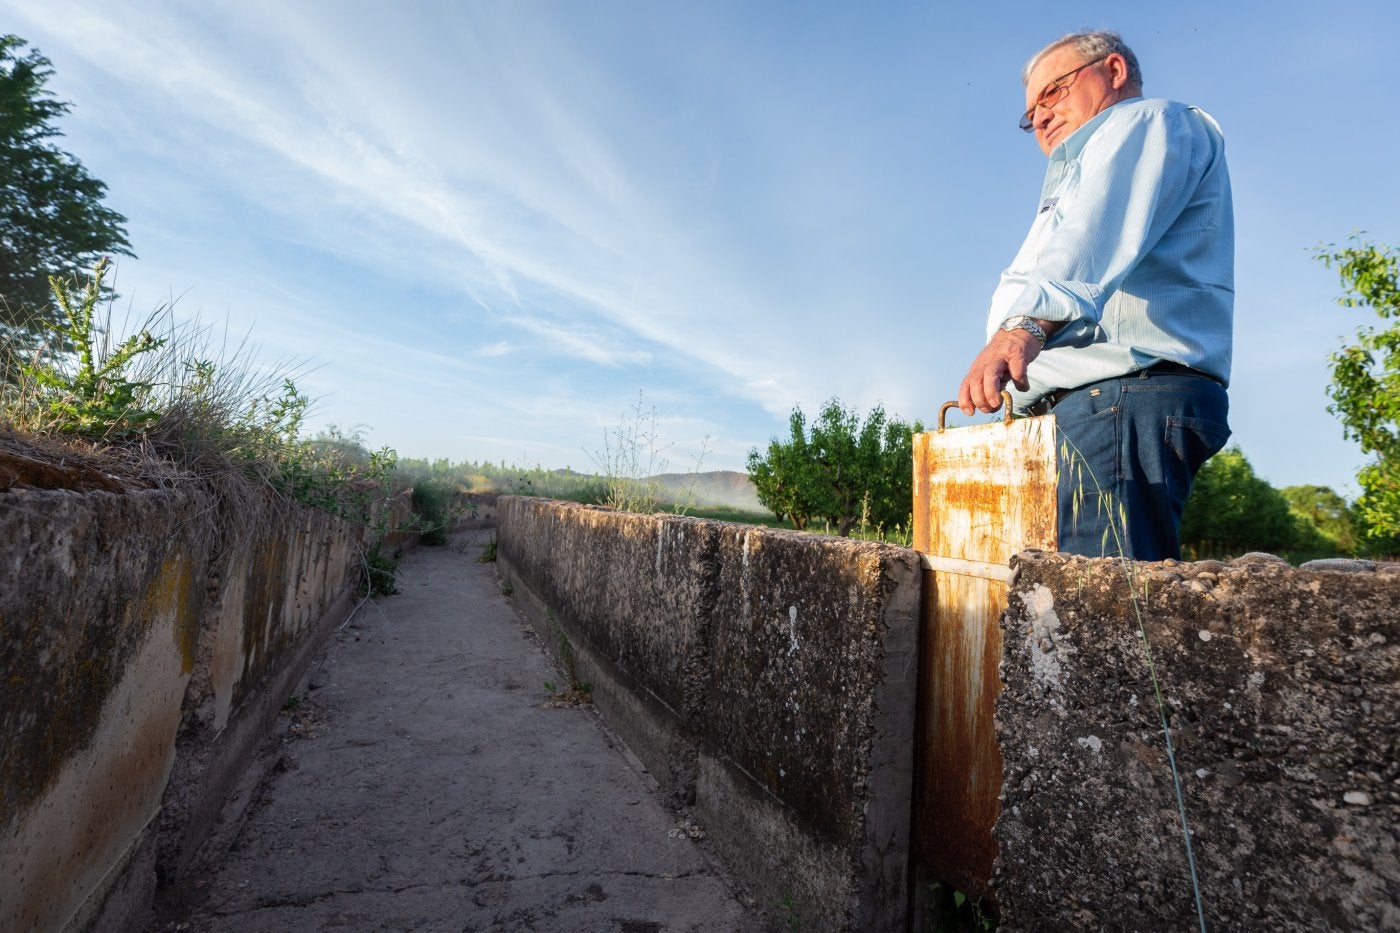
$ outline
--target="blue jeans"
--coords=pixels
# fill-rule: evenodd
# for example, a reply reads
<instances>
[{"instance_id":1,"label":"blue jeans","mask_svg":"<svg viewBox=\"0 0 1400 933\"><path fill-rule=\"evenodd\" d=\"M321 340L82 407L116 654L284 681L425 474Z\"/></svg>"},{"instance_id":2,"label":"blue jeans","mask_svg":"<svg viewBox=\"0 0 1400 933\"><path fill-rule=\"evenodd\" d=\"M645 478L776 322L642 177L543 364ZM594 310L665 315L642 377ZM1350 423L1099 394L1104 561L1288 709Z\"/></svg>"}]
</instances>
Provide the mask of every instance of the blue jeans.
<instances>
[{"instance_id":1,"label":"blue jeans","mask_svg":"<svg viewBox=\"0 0 1400 933\"><path fill-rule=\"evenodd\" d=\"M1227 394L1223 387L1207 377L1184 373L1144 371L1085 385L1064 397L1053 409L1059 434L1058 538L1060 552L1092 556L1127 556L1140 560L1180 559L1179 529L1184 506L1197 471L1206 460L1224 446L1229 436Z\"/></svg>"}]
</instances>

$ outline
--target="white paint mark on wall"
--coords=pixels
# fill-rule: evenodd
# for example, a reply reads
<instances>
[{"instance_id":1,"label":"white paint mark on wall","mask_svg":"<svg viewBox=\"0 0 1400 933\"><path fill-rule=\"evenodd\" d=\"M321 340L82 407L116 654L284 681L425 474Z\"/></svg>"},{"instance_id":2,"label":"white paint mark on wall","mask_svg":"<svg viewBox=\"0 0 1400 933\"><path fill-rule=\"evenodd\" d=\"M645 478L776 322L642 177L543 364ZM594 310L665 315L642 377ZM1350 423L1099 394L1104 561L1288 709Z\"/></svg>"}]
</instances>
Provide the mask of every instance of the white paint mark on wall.
<instances>
[{"instance_id":1,"label":"white paint mark on wall","mask_svg":"<svg viewBox=\"0 0 1400 933\"><path fill-rule=\"evenodd\" d=\"M1059 648L1055 640L1061 626L1054 609L1053 595L1047 587L1037 584L1028 591L1018 594L1027 612L1029 619L1028 635L1033 677L1045 692L1061 690L1062 669L1059 657Z\"/></svg>"}]
</instances>

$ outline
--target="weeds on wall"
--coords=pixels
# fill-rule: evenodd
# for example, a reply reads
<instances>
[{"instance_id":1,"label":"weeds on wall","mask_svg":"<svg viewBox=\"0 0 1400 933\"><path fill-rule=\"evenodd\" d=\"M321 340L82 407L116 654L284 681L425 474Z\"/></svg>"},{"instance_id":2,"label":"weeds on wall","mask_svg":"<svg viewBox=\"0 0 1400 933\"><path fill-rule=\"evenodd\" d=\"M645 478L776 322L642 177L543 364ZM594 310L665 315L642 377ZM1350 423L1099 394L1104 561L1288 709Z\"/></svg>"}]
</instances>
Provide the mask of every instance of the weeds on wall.
<instances>
[{"instance_id":1,"label":"weeds on wall","mask_svg":"<svg viewBox=\"0 0 1400 933\"><path fill-rule=\"evenodd\" d=\"M633 407L621 417L617 426L604 430L601 449L587 452L598 471L603 487L599 504L623 511L649 514L658 510L660 487L654 476L665 472L668 465L664 455L671 445L660 445L656 407L645 408L640 391Z\"/></svg>"},{"instance_id":2,"label":"weeds on wall","mask_svg":"<svg viewBox=\"0 0 1400 933\"><path fill-rule=\"evenodd\" d=\"M621 511L649 514L659 511L663 505L662 488L658 475L665 473L669 465L665 455L672 445L661 443L657 410L644 404L643 393L639 391L635 404L621 416L617 426L604 430L602 448L586 452L599 472L600 494L595 503ZM684 514L696 505L693 483L670 505L676 514ZM699 472L708 450L708 436L691 470L692 475Z\"/></svg>"},{"instance_id":3,"label":"weeds on wall","mask_svg":"<svg viewBox=\"0 0 1400 933\"><path fill-rule=\"evenodd\" d=\"M81 296L75 296L61 279L51 276L48 280L66 320L53 328L58 345L70 345L75 349L71 355L40 353L13 361L18 372L17 387L13 388L17 408L23 410L28 427L90 437L126 436L144 429L160 417L153 383L130 375L134 361L165 346L169 339L156 337L145 327L113 348L100 336L94 319L108 260L101 259Z\"/></svg>"},{"instance_id":4,"label":"weeds on wall","mask_svg":"<svg viewBox=\"0 0 1400 933\"><path fill-rule=\"evenodd\" d=\"M578 677L573 647L559 625L552 609L546 609L546 621L555 639L556 653L565 677L565 683L561 686L547 680L544 685L550 696L545 705L550 708L557 708L587 705L592 702L590 683L581 681Z\"/></svg>"},{"instance_id":5,"label":"weeds on wall","mask_svg":"<svg viewBox=\"0 0 1400 933\"><path fill-rule=\"evenodd\" d=\"M383 553L382 542L377 541L365 550L363 564L363 574L358 587L359 595L372 597L398 594L397 579L398 559Z\"/></svg>"},{"instance_id":6,"label":"weeds on wall","mask_svg":"<svg viewBox=\"0 0 1400 933\"><path fill-rule=\"evenodd\" d=\"M924 887L922 894L927 915L920 927L930 933L991 933L997 929L999 921L995 909L984 903L983 898L973 898L943 882L933 882Z\"/></svg>"},{"instance_id":7,"label":"weeds on wall","mask_svg":"<svg viewBox=\"0 0 1400 933\"><path fill-rule=\"evenodd\" d=\"M298 438L311 401L295 384L302 367L282 361L270 369L256 365L246 343L229 352L198 324L176 324L169 306L156 309L131 336L113 344L110 309L98 320L107 262L102 260L80 293L60 278L49 281L63 318L45 347L18 356L7 347L0 384L0 427L37 456L98 461L104 471L138 485L157 486L189 481L213 493L224 505L218 519L236 539L257 510L252 503L270 491L288 501L315 507L371 529L373 541L382 535L381 504L388 496L396 458L392 450L369 451L336 440L303 441Z\"/></svg>"}]
</instances>

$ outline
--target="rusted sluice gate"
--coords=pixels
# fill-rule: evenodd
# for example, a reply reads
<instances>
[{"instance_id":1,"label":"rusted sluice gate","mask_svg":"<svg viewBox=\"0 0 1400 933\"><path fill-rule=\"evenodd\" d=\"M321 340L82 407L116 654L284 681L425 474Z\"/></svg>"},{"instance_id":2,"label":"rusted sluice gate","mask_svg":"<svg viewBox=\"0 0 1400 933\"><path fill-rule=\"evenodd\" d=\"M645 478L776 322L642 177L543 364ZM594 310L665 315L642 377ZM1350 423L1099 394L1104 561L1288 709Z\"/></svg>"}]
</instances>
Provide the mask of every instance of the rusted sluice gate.
<instances>
[{"instance_id":1,"label":"rusted sluice gate","mask_svg":"<svg viewBox=\"0 0 1400 933\"><path fill-rule=\"evenodd\" d=\"M1002 779L1002 763L996 741L994 718L1002 640L997 621L1007 602L1010 556L1028 547L1055 551L1057 537L1054 415L1014 420L1008 415L1001 421L945 430L943 421L952 401L939 414L937 431L914 436L914 548L923 556L924 578L916 732L912 848L917 881L944 881L974 898L989 894L996 845L992 837Z\"/></svg>"}]
</instances>

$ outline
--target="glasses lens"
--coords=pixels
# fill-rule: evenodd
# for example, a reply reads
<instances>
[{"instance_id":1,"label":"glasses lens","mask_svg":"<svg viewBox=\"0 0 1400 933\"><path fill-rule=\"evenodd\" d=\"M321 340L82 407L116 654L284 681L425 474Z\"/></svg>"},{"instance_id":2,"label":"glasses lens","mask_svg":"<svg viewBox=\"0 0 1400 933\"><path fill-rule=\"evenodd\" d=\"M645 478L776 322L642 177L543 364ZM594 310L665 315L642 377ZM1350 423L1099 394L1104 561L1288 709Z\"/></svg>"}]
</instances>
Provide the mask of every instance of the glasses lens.
<instances>
[{"instance_id":1,"label":"glasses lens","mask_svg":"<svg viewBox=\"0 0 1400 933\"><path fill-rule=\"evenodd\" d=\"M1019 125L1022 130L1028 132L1032 131L1034 127L1033 122L1036 109L1043 108L1051 108L1058 104L1068 93L1070 89L1070 82L1062 84L1055 84L1043 91L1033 108L1029 110L1022 116ZM1072 73L1064 77L1071 77Z\"/></svg>"}]
</instances>

